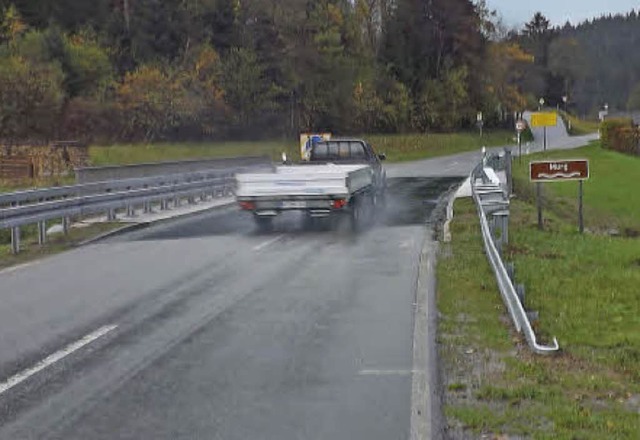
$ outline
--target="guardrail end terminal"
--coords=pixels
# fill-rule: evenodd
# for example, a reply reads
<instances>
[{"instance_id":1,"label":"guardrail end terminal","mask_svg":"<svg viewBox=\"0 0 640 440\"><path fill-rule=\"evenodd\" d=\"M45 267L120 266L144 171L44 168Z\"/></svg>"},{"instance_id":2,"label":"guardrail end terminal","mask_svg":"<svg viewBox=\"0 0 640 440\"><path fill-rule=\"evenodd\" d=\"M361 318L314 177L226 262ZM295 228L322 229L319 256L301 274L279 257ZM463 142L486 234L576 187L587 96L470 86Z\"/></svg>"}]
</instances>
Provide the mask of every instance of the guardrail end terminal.
<instances>
[{"instance_id":1,"label":"guardrail end terminal","mask_svg":"<svg viewBox=\"0 0 640 440\"><path fill-rule=\"evenodd\" d=\"M492 161L494 157L486 157L483 153L483 160L472 172L470 178L472 190L472 196L475 203L480 220L481 232L484 244L484 250L495 274L502 298L508 310L514 326L518 332L522 331L532 351L538 354L550 354L559 351L559 344L554 336L552 345L547 346L538 344L531 322L539 319L538 311L525 311L524 307L525 293L525 286L521 284L515 285L515 267L513 263L504 263L500 254L502 246L508 244L508 216L509 199L505 196L506 200L483 200L483 195L486 199L489 194L482 194L478 192L488 188L483 182L486 164ZM500 229L500 238L496 237L496 229ZM491 188L495 188L493 181Z\"/></svg>"}]
</instances>

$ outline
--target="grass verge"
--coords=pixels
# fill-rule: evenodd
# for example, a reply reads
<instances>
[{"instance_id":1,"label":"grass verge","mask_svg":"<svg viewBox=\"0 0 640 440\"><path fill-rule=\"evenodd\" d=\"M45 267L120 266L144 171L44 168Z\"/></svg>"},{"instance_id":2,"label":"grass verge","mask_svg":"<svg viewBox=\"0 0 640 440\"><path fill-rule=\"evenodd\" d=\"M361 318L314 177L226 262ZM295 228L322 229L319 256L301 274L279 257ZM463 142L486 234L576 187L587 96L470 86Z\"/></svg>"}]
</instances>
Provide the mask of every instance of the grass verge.
<instances>
[{"instance_id":1,"label":"grass verge","mask_svg":"<svg viewBox=\"0 0 640 440\"><path fill-rule=\"evenodd\" d=\"M362 136L369 141L378 152L384 152L387 156L389 161L398 162L431 158L478 150L483 146L489 147L502 146L514 143L514 133L507 131L485 132L481 139L476 132L444 134L420 134L398 135L368 135Z\"/></svg>"},{"instance_id":2,"label":"grass verge","mask_svg":"<svg viewBox=\"0 0 640 440\"><path fill-rule=\"evenodd\" d=\"M519 198L534 203L534 188L528 181L528 163L533 160L581 158L590 160L590 179L584 182L585 225L591 232L606 233L614 233L618 231L620 235L635 236L640 235L640 192L632 190L637 183L637 177L640 172L640 158L602 149L599 142L594 142L588 146L570 151L555 151L523 157L522 164L516 158L513 170L515 190ZM578 182L573 182L543 184L543 198L545 212L552 212L564 220L577 222L578 196Z\"/></svg>"},{"instance_id":3,"label":"grass verge","mask_svg":"<svg viewBox=\"0 0 640 440\"><path fill-rule=\"evenodd\" d=\"M71 185L75 183L75 178L72 176L60 176L62 177L49 178L33 179L18 181L10 181L0 180L0 193L6 192L10 192L29 189L53 187L58 186Z\"/></svg>"},{"instance_id":4,"label":"grass verge","mask_svg":"<svg viewBox=\"0 0 640 440\"><path fill-rule=\"evenodd\" d=\"M96 146L90 147L90 161L95 166L127 164L173 160L258 155L266 155L277 161L284 150L291 159L298 160L300 156L298 143L290 140L278 141L232 142L165 144L160 143L147 145L138 144L128 145ZM387 154L389 161L407 161L441 156L476 150L483 146L499 146L513 143L513 133L506 131L486 132L482 139L475 133L435 134L379 135L362 135L362 137L371 143L378 152Z\"/></svg>"},{"instance_id":5,"label":"grass verge","mask_svg":"<svg viewBox=\"0 0 640 440\"><path fill-rule=\"evenodd\" d=\"M535 229L535 209L521 200L512 204L512 245L507 252L507 258L515 261L518 281L527 285L527 308L540 310L539 333L557 336L563 349L560 354L548 357L534 356L513 331L482 248L477 216L471 199L456 201L456 216L452 225L453 241L443 251L438 267L438 304L440 312L439 339L444 373L446 414L449 421L449 438L470 438L597 439L636 439L640 430L640 338L639 297L635 288L640 282L640 263L635 266L633 254L637 258L637 240L588 235L579 237L570 223L555 215L549 215L548 230L541 233Z\"/></svg>"},{"instance_id":6,"label":"grass verge","mask_svg":"<svg viewBox=\"0 0 640 440\"><path fill-rule=\"evenodd\" d=\"M92 146L89 151L90 161L93 166L119 165L152 162L181 160L205 158L216 158L242 156L269 156L276 161L284 150L290 156L297 153L296 144L290 141L259 141L257 142L217 142L195 143L165 143L143 144L126 144L107 146Z\"/></svg>"},{"instance_id":7,"label":"grass verge","mask_svg":"<svg viewBox=\"0 0 640 440\"><path fill-rule=\"evenodd\" d=\"M34 227L24 227L22 233L21 252L15 256L11 252L11 246L3 239L4 244L0 244L0 269L30 262L46 256L57 254L72 248L85 241L103 234L126 226L125 224L117 222L109 222L107 223L99 223L80 228L72 228L66 236L61 233L54 234L48 237L48 242L43 246L38 245Z\"/></svg>"},{"instance_id":8,"label":"grass verge","mask_svg":"<svg viewBox=\"0 0 640 440\"><path fill-rule=\"evenodd\" d=\"M581 136L590 134L598 132L600 125L598 121L587 120L581 119L568 113L560 111L559 113L568 129L569 134L572 136Z\"/></svg>"}]
</instances>

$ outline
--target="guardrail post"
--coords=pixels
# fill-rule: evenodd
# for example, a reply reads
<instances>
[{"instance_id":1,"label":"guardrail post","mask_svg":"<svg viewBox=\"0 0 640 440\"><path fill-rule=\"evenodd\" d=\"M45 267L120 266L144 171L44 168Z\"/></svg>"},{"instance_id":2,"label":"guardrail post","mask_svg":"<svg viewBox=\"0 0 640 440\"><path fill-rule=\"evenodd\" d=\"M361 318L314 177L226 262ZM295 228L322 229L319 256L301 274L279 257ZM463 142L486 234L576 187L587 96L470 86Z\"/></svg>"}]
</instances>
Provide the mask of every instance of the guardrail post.
<instances>
[{"instance_id":1,"label":"guardrail post","mask_svg":"<svg viewBox=\"0 0 640 440\"><path fill-rule=\"evenodd\" d=\"M41 246L45 244L46 242L46 221L41 221L39 222L38 223L38 244Z\"/></svg>"},{"instance_id":2,"label":"guardrail post","mask_svg":"<svg viewBox=\"0 0 640 440\"><path fill-rule=\"evenodd\" d=\"M117 218L115 209L109 209L107 212L107 221L111 222L116 220Z\"/></svg>"},{"instance_id":3,"label":"guardrail post","mask_svg":"<svg viewBox=\"0 0 640 440\"><path fill-rule=\"evenodd\" d=\"M495 217L492 216L489 221L489 229L492 237L495 241L496 235L496 221Z\"/></svg>"},{"instance_id":4,"label":"guardrail post","mask_svg":"<svg viewBox=\"0 0 640 440\"><path fill-rule=\"evenodd\" d=\"M145 215L146 214L151 213L153 212L152 205L151 201L145 201L143 206Z\"/></svg>"},{"instance_id":5,"label":"guardrail post","mask_svg":"<svg viewBox=\"0 0 640 440\"><path fill-rule=\"evenodd\" d=\"M512 194L513 190L512 166L512 152L510 148L505 148L505 169L507 188L507 197L510 198Z\"/></svg>"},{"instance_id":6,"label":"guardrail post","mask_svg":"<svg viewBox=\"0 0 640 440\"><path fill-rule=\"evenodd\" d=\"M135 206L131 204L129 206L128 204L126 209L127 213L127 217L132 217L130 218L136 217L135 208Z\"/></svg>"},{"instance_id":7,"label":"guardrail post","mask_svg":"<svg viewBox=\"0 0 640 440\"><path fill-rule=\"evenodd\" d=\"M522 305L524 306L525 298L525 292L526 294L525 286L522 284L517 284L515 287L516 292L519 299Z\"/></svg>"},{"instance_id":8,"label":"guardrail post","mask_svg":"<svg viewBox=\"0 0 640 440\"><path fill-rule=\"evenodd\" d=\"M511 280L512 283L515 283L515 265L513 262L509 262L505 264L505 267L507 271L508 275Z\"/></svg>"},{"instance_id":9,"label":"guardrail post","mask_svg":"<svg viewBox=\"0 0 640 440\"><path fill-rule=\"evenodd\" d=\"M176 208L180 207L181 203L180 197L178 196L174 196L173 200L173 204L175 208Z\"/></svg>"},{"instance_id":10,"label":"guardrail post","mask_svg":"<svg viewBox=\"0 0 640 440\"><path fill-rule=\"evenodd\" d=\"M62 218L62 223L63 231L64 235L68 235L70 227L70 218L67 216L66 216Z\"/></svg>"},{"instance_id":11,"label":"guardrail post","mask_svg":"<svg viewBox=\"0 0 640 440\"><path fill-rule=\"evenodd\" d=\"M508 234L508 228L509 210L503 210L492 213L492 221L494 229L494 237L497 233L496 229L500 229L500 236L495 238L499 241L496 244L499 251L502 252L504 246L509 243Z\"/></svg>"},{"instance_id":12,"label":"guardrail post","mask_svg":"<svg viewBox=\"0 0 640 440\"><path fill-rule=\"evenodd\" d=\"M20 241L21 237L20 232L20 227L15 227L11 228L11 249L13 254L18 254L20 251Z\"/></svg>"}]
</instances>

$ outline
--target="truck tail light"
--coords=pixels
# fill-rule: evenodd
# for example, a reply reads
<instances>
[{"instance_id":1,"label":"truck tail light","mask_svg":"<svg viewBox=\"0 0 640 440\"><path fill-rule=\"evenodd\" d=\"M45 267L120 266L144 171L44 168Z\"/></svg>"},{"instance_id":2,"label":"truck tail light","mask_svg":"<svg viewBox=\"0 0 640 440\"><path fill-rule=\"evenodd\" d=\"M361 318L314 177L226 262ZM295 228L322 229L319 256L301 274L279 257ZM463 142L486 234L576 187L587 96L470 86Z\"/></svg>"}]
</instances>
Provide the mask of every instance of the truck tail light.
<instances>
[{"instance_id":1,"label":"truck tail light","mask_svg":"<svg viewBox=\"0 0 640 440\"><path fill-rule=\"evenodd\" d=\"M253 202L247 201L240 201L239 204L241 209L244 210L251 210L249 211L255 210L256 206L257 205Z\"/></svg>"},{"instance_id":2,"label":"truck tail light","mask_svg":"<svg viewBox=\"0 0 640 440\"><path fill-rule=\"evenodd\" d=\"M335 199L337 200L333 200L332 205L333 208L336 209L341 209L347 205L347 203L346 199Z\"/></svg>"}]
</instances>

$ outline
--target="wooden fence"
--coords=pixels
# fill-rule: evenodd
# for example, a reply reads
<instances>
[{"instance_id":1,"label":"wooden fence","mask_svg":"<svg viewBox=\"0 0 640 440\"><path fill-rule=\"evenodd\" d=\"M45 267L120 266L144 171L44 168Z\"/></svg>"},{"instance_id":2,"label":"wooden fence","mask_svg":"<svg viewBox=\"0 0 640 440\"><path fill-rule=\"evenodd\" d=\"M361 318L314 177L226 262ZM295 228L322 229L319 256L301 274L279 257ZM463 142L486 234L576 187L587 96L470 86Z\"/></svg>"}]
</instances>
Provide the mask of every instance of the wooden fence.
<instances>
[{"instance_id":1,"label":"wooden fence","mask_svg":"<svg viewBox=\"0 0 640 440\"><path fill-rule=\"evenodd\" d=\"M18 181L30 178L42 178L73 175L74 169L87 166L89 162L88 146L78 142L53 142L42 145L35 144L3 145L0 141L0 180L7 181Z\"/></svg>"},{"instance_id":2,"label":"wooden fence","mask_svg":"<svg viewBox=\"0 0 640 440\"><path fill-rule=\"evenodd\" d=\"M0 157L0 180L11 181L30 179L34 177L34 169L32 159L27 156L11 156L9 157Z\"/></svg>"}]
</instances>

